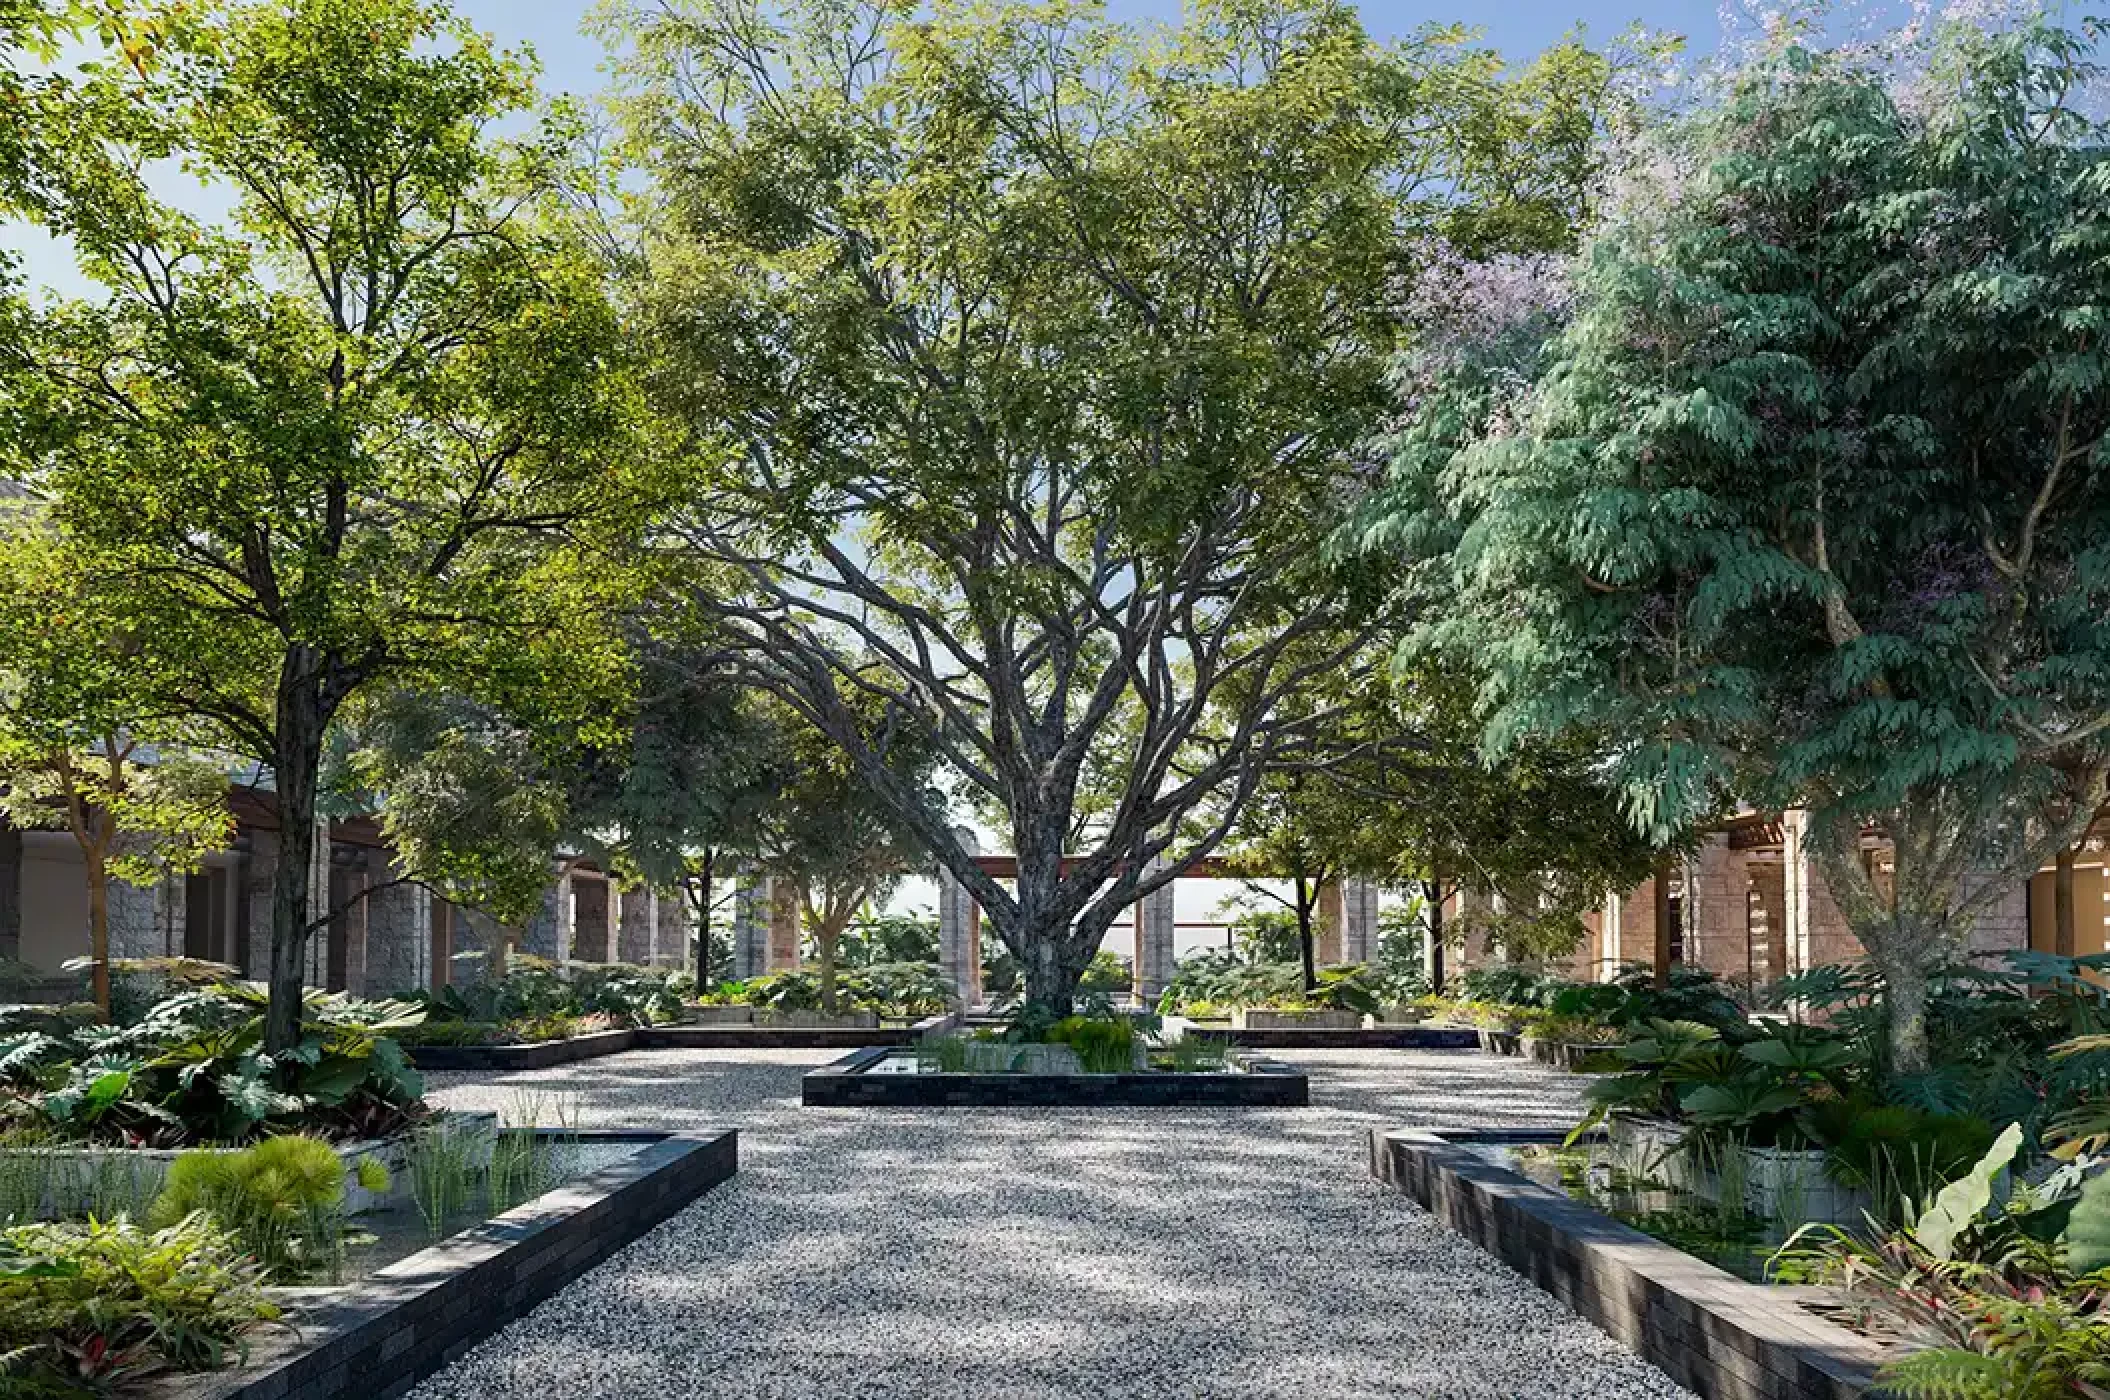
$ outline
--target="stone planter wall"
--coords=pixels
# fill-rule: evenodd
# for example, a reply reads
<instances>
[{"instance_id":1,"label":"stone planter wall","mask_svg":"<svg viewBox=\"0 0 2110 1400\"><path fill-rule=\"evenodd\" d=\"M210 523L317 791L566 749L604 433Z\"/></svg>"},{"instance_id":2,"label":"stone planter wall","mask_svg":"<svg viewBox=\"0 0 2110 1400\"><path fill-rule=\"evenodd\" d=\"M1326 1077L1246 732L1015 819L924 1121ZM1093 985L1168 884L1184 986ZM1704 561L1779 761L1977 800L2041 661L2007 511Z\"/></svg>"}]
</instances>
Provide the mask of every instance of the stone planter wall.
<instances>
[{"instance_id":1,"label":"stone planter wall","mask_svg":"<svg viewBox=\"0 0 2110 1400\"><path fill-rule=\"evenodd\" d=\"M156 1388L162 1400L393 1400L737 1172L737 1133L729 1131L692 1134L586 1134L586 1140L624 1138L650 1143L631 1159L606 1167L373 1274L315 1313L301 1318L297 1332L267 1335L241 1370L166 1378Z\"/></svg>"},{"instance_id":2,"label":"stone planter wall","mask_svg":"<svg viewBox=\"0 0 2110 1400\"><path fill-rule=\"evenodd\" d=\"M1294 1030L1298 1029L1331 1030L1360 1029L1363 1022L1362 1015L1344 1010L1287 1010L1239 1007L1232 1010L1231 1025L1234 1030Z\"/></svg>"},{"instance_id":3,"label":"stone planter wall","mask_svg":"<svg viewBox=\"0 0 2110 1400\"><path fill-rule=\"evenodd\" d=\"M878 1029L881 1017L875 1012L857 1011L832 1015L816 1011L773 1011L758 1008L754 1014L754 1024L761 1027L815 1029Z\"/></svg>"},{"instance_id":4,"label":"stone planter wall","mask_svg":"<svg viewBox=\"0 0 2110 1400\"><path fill-rule=\"evenodd\" d=\"M1043 1074L981 1073L873 1074L864 1072L889 1053L882 1047L859 1051L802 1077L802 1103L809 1107L1273 1107L1305 1106L1309 1100L1308 1080L1302 1072L1276 1061L1247 1057L1244 1072L1221 1073Z\"/></svg>"},{"instance_id":5,"label":"stone planter wall","mask_svg":"<svg viewBox=\"0 0 2110 1400\"><path fill-rule=\"evenodd\" d=\"M1505 1056L1515 1056L1520 1055L1522 1038L1519 1031L1483 1028L1475 1028L1477 1043L1483 1052Z\"/></svg>"},{"instance_id":6,"label":"stone planter wall","mask_svg":"<svg viewBox=\"0 0 2110 1400\"><path fill-rule=\"evenodd\" d=\"M709 1005L689 1008L688 1023L700 1025L721 1025L752 1024L755 1017L754 1007L743 1005Z\"/></svg>"},{"instance_id":7,"label":"stone planter wall","mask_svg":"<svg viewBox=\"0 0 2110 1400\"><path fill-rule=\"evenodd\" d=\"M86 1146L16 1149L21 1156L33 1156L49 1163L53 1172L39 1211L47 1217L92 1213L100 1200L119 1199L149 1203L160 1192L170 1166L178 1156L195 1149L145 1149ZM334 1144L335 1153L347 1168L344 1209L351 1214L374 1207L387 1196L408 1189L404 1169L408 1159L409 1141L400 1139L363 1139ZM367 1160L377 1161L390 1173L391 1185L388 1192L374 1193L357 1184L355 1169ZM448 1121L470 1131L496 1134L497 1114L488 1112L456 1112L448 1114Z\"/></svg>"},{"instance_id":8,"label":"stone planter wall","mask_svg":"<svg viewBox=\"0 0 2110 1400\"><path fill-rule=\"evenodd\" d=\"M1672 1379L1709 1400L1849 1400L1869 1393L1882 1355L1872 1343L1799 1307L1800 1291L1748 1283L1469 1151L1465 1143L1558 1141L1560 1134L1443 1132L1412 1129L1370 1134L1371 1172L1670 1375Z\"/></svg>"},{"instance_id":9,"label":"stone planter wall","mask_svg":"<svg viewBox=\"0 0 2110 1400\"><path fill-rule=\"evenodd\" d=\"M1519 1053L1537 1062L1572 1071L1577 1070L1589 1059L1612 1048L1604 1045L1543 1040L1529 1035L1521 1035L1518 1042Z\"/></svg>"},{"instance_id":10,"label":"stone planter wall","mask_svg":"<svg viewBox=\"0 0 2110 1400\"><path fill-rule=\"evenodd\" d=\"M1200 1038L1256 1049L1279 1050L1302 1048L1369 1049L1473 1050L1479 1043L1476 1032L1468 1027L1417 1025L1381 1025L1347 1029L1326 1029L1302 1027L1261 1030L1195 1025L1187 1033Z\"/></svg>"}]
</instances>

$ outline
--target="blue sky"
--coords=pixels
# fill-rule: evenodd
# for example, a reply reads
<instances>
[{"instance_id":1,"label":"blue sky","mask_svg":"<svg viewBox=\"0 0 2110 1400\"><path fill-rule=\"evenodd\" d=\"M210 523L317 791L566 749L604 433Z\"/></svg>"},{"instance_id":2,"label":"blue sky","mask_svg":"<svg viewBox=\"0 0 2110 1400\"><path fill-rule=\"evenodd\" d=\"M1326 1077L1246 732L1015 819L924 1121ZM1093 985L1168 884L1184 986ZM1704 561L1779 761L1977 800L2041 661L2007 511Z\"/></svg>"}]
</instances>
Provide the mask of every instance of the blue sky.
<instances>
[{"instance_id":1,"label":"blue sky","mask_svg":"<svg viewBox=\"0 0 2110 1400\"><path fill-rule=\"evenodd\" d=\"M1580 24L1594 40L1606 41L1633 23L1684 35L1694 50L1711 50L1719 28L1715 0L1512 0L1505 5L1460 4L1458 0L1370 0L1360 7L1369 30L1381 37L1399 37L1430 23L1463 22L1481 29L1487 42L1515 61L1524 61ZM461 13L507 46L530 45L543 66L545 92L590 95L606 85L600 44L578 32L594 0L454 0ZM74 268L70 249L17 222L0 223L0 245L19 259L20 271L30 286L65 295L91 291ZM1178 18L1181 0L1108 0L1109 13L1120 19L1169 21ZM225 202L201 191L189 195L172 184L163 194L201 214L219 213Z\"/></svg>"},{"instance_id":2,"label":"blue sky","mask_svg":"<svg viewBox=\"0 0 2110 1400\"><path fill-rule=\"evenodd\" d=\"M1370 0L1359 7L1371 31L1384 37L1400 36L1429 23L1463 22L1484 29L1488 42L1510 56L1525 57L1551 44L1580 22L1592 36L1606 39L1637 20L1652 28L1685 34L1695 45L1708 46L1717 28L1715 0L1510 0L1503 4L1411 3L1407 0ZM457 0L458 8L475 23L507 43L530 42L543 64L550 89L587 94L601 86L599 46L578 34L578 25L592 0ZM1108 9L1117 19L1177 19L1179 0L1108 0Z\"/></svg>"}]
</instances>

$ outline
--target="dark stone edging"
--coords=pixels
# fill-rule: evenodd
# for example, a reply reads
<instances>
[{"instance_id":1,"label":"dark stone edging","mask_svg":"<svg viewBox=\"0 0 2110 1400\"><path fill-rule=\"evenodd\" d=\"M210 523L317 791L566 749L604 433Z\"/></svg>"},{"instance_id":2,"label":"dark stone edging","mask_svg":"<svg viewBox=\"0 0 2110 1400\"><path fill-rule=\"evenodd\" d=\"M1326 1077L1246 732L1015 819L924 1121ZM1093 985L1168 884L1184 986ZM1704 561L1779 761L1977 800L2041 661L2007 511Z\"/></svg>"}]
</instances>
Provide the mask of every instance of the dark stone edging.
<instances>
[{"instance_id":1,"label":"dark stone edging","mask_svg":"<svg viewBox=\"0 0 2110 1400\"><path fill-rule=\"evenodd\" d=\"M564 1039L522 1044L474 1045L411 1045L404 1048L417 1069L446 1072L503 1072L542 1069L635 1049L641 1033L631 1029L620 1029Z\"/></svg>"},{"instance_id":2,"label":"dark stone edging","mask_svg":"<svg viewBox=\"0 0 2110 1400\"><path fill-rule=\"evenodd\" d=\"M1417 1025L1384 1025L1351 1029L1291 1028L1243 1029L1196 1025L1188 1033L1202 1039L1254 1049L1410 1049L1445 1050L1478 1048L1481 1043L1477 1032L1471 1028Z\"/></svg>"},{"instance_id":3,"label":"dark stone edging","mask_svg":"<svg viewBox=\"0 0 2110 1400\"><path fill-rule=\"evenodd\" d=\"M166 1380L156 1391L167 1400L332 1400L345 1396L382 1400L401 1395L702 1195L736 1175L737 1131L703 1134L587 1133L586 1141L639 1140L651 1143L627 1161L610 1165L377 1272L301 1322L299 1333L260 1346L239 1374L209 1373Z\"/></svg>"},{"instance_id":4,"label":"dark stone edging","mask_svg":"<svg viewBox=\"0 0 2110 1400\"><path fill-rule=\"evenodd\" d=\"M927 1036L950 1029L957 1017L942 1013L905 1026L871 1028L772 1026L744 1024L660 1026L602 1032L568 1039L520 1045L449 1046L419 1045L405 1047L415 1067L423 1071L500 1073L547 1068L635 1049L699 1048L720 1049L834 1049L912 1046Z\"/></svg>"},{"instance_id":5,"label":"dark stone edging","mask_svg":"<svg viewBox=\"0 0 2110 1400\"><path fill-rule=\"evenodd\" d=\"M1276 1061L1247 1057L1247 1070L1238 1073L1032 1074L963 1073L876 1075L862 1072L887 1054L886 1048L876 1047L855 1052L802 1077L802 1104L811 1107L1296 1107L1309 1104L1309 1081L1302 1071Z\"/></svg>"},{"instance_id":6,"label":"dark stone edging","mask_svg":"<svg viewBox=\"0 0 2110 1400\"><path fill-rule=\"evenodd\" d=\"M1693 1391L1709 1400L1846 1400L1871 1394L1880 1353L1874 1344L1797 1306L1791 1290L1748 1283L1466 1149L1466 1143L1558 1142L1558 1133L1407 1130L1369 1134L1370 1171Z\"/></svg>"}]
</instances>

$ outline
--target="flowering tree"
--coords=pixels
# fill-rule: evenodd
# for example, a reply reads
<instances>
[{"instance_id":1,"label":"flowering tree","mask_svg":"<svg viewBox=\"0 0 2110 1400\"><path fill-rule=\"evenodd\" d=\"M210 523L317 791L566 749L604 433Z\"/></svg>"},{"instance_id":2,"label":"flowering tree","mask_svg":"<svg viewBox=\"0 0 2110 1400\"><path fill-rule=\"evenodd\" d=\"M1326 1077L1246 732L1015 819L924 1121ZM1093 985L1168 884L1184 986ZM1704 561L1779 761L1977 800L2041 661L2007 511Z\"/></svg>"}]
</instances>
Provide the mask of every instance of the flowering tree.
<instances>
[{"instance_id":1,"label":"flowering tree","mask_svg":"<svg viewBox=\"0 0 2110 1400\"><path fill-rule=\"evenodd\" d=\"M1394 495L1371 539L1411 553L1409 584L1433 610L1417 644L1477 660L1490 748L1582 727L1619 738L1610 761L1638 830L1668 837L1733 795L1811 808L1813 856L1889 990L1891 1059L1904 1072L1925 1067L1927 969L1957 952L1976 917L2086 824L2101 800L2110 747L2110 409L2100 338L2110 312L2110 222L2099 194L2105 133L2072 98L2087 75L2088 38L2032 20L2003 31L1950 22L1910 72L1872 52L1818 52L1790 35L1661 135L1669 179L1616 209L1582 256L1571 324L1558 335L1463 359L1433 384L1399 440ZM1870 832L1889 838L1890 869L1869 854ZM1945 101L1910 101L1931 80Z\"/></svg>"}]
</instances>

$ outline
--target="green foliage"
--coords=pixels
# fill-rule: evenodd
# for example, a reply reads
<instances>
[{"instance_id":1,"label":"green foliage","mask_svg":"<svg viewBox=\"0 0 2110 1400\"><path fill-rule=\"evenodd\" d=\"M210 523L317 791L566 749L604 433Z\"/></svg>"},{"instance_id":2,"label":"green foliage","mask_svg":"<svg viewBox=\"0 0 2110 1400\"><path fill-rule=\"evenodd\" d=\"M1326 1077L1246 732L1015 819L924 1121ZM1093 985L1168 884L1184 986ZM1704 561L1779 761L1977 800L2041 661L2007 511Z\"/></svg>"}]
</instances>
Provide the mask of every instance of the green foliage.
<instances>
[{"instance_id":1,"label":"green foliage","mask_svg":"<svg viewBox=\"0 0 2110 1400\"><path fill-rule=\"evenodd\" d=\"M152 1206L151 1223L164 1229L202 1212L233 1234L274 1279L286 1280L334 1266L341 1256L346 1166L329 1144L310 1137L290 1135L269 1138L239 1151L194 1151L181 1154L170 1164L162 1192ZM385 1189L386 1173L382 1167L379 1180Z\"/></svg>"},{"instance_id":2,"label":"green foliage","mask_svg":"<svg viewBox=\"0 0 2110 1400\"><path fill-rule=\"evenodd\" d=\"M493 1136L477 1127L462 1125L442 1114L418 1127L410 1142L406 1167L412 1197L431 1238L440 1238L459 1222L474 1200L483 1171L495 1151Z\"/></svg>"},{"instance_id":3,"label":"green foliage","mask_svg":"<svg viewBox=\"0 0 2110 1400\"><path fill-rule=\"evenodd\" d=\"M2020 1125L2010 1124L1970 1171L1943 1188L1921 1214L1912 1228L1915 1239L1936 1259L1951 1259L1957 1236L1976 1221L1992 1202L1995 1178L2004 1172L2024 1143Z\"/></svg>"},{"instance_id":4,"label":"green foliage","mask_svg":"<svg viewBox=\"0 0 2110 1400\"><path fill-rule=\"evenodd\" d=\"M36 1030L12 1031L0 1016L0 1093L16 1111L70 1139L164 1146L240 1142L271 1129L318 1132L336 1138L385 1136L401 1128L421 1107L422 1082L389 1034L419 1022L421 1010L403 1002L370 1002L313 990L304 999L299 1039L288 1052L275 1056L262 1049L267 996L254 984L226 983L167 993L130 1023L80 1026L61 1038Z\"/></svg>"},{"instance_id":5,"label":"green foliage","mask_svg":"<svg viewBox=\"0 0 2110 1400\"><path fill-rule=\"evenodd\" d=\"M406 999L424 1005L427 1022L410 1040L426 1044L477 1044L554 1039L605 1030L661 1024L679 1017L689 984L686 974L620 964L576 963L561 965L526 954L510 958L505 976L447 985L437 993L413 992Z\"/></svg>"},{"instance_id":6,"label":"green foliage","mask_svg":"<svg viewBox=\"0 0 2110 1400\"><path fill-rule=\"evenodd\" d=\"M203 1216L194 1216L154 1232L130 1221L19 1225L0 1230L0 1355L26 1351L18 1361L30 1377L63 1377L95 1386L159 1367L197 1371L231 1364L244 1354L247 1335L279 1315L262 1288L262 1271L231 1238Z\"/></svg>"},{"instance_id":7,"label":"green foliage","mask_svg":"<svg viewBox=\"0 0 2110 1400\"><path fill-rule=\"evenodd\" d=\"M1300 965L1297 961L1249 962L1235 954L1209 949L1188 955L1180 961L1157 1006L1160 1015L1193 1014L1198 1011L1250 1007L1287 1010L1334 1009L1374 1015L1391 999L1397 999L1402 989L1361 964L1320 968L1315 988L1306 990Z\"/></svg>"},{"instance_id":8,"label":"green foliage","mask_svg":"<svg viewBox=\"0 0 2110 1400\"><path fill-rule=\"evenodd\" d=\"M96 296L31 306L11 304L0 390L9 422L0 473L29 480L49 502L48 525L138 650L161 711L197 718L214 747L269 765L281 830L294 853L278 877L304 893L322 751L340 717L386 690L448 685L594 730L624 678L605 618L629 582L621 550L652 502L660 457L642 441L627 341L603 282L557 197L577 119L561 106L508 141L494 135L534 108L531 70L433 0L226 1L171 9L153 64L92 66L46 88L38 116L54 133L49 182L20 212L73 247ZM278 901L270 1050L284 1054L296 1037L304 900ZM164 201L146 172L165 161L226 194L227 213L203 219Z\"/></svg>"},{"instance_id":9,"label":"green foliage","mask_svg":"<svg viewBox=\"0 0 2110 1400\"><path fill-rule=\"evenodd\" d=\"M2110 1270L2110 1171L2098 1173L2081 1188L2078 1199L2071 1212L2063 1238L2065 1267L2073 1274L2081 1275Z\"/></svg>"},{"instance_id":10,"label":"green foliage","mask_svg":"<svg viewBox=\"0 0 2110 1400\"><path fill-rule=\"evenodd\" d=\"M1117 1074L1134 1072L1139 1041L1133 1023L1125 1017L1108 1018L1073 1016L1059 1021L1048 1029L1044 1039L1049 1043L1067 1045L1075 1052L1084 1071L1093 1074Z\"/></svg>"},{"instance_id":11,"label":"green foliage","mask_svg":"<svg viewBox=\"0 0 2110 1400\"><path fill-rule=\"evenodd\" d=\"M938 926L935 918L918 915L867 914L850 925L843 935L838 954L845 967L855 969L881 964L938 964L940 952Z\"/></svg>"},{"instance_id":12,"label":"green foliage","mask_svg":"<svg viewBox=\"0 0 2110 1400\"><path fill-rule=\"evenodd\" d=\"M873 965L839 976L837 1010L870 1010L887 1017L913 1019L941 1013L951 1006L951 990L937 964L917 962ZM820 973L814 969L801 969L755 977L738 986L739 1000L758 1008L782 1012L821 1012L824 1008Z\"/></svg>"},{"instance_id":13,"label":"green foliage","mask_svg":"<svg viewBox=\"0 0 2110 1400\"><path fill-rule=\"evenodd\" d=\"M1809 850L1855 933L1892 985L1893 1069L1918 1073L1933 1063L1916 1010L1924 974L1956 955L1976 914L2076 835L2102 799L2110 700L2104 533L2110 489L2090 465L2110 454L2096 327L2109 286L2096 250L2110 234L2098 193L2105 129L2068 96L2092 71L2093 31L2061 31L2040 17L1992 30L1959 16L1936 26L1919 68L1942 101L1907 104L1881 46L1820 50L1815 31L1791 27L1712 99L1660 124L1634 191L1614 205L1577 264L1573 319L1556 337L1508 363L1528 388L1476 361L1451 382L1403 369L1417 400L1373 538L1409 554L1406 583L1426 620L1405 660L1432 654L1471 669L1488 752L1558 736L1617 733L1610 769L1637 830L1670 841L1733 799L1810 811ZM1896 872L1878 877L1859 844L1872 823L1897 845Z\"/></svg>"},{"instance_id":14,"label":"green foliage","mask_svg":"<svg viewBox=\"0 0 2110 1400\"><path fill-rule=\"evenodd\" d=\"M1337 0L1201 7L1162 31L1116 24L1093 7L948 2L914 13L886 0L843 0L760 21L703 0L609 5L602 20L627 76L626 131L651 183L643 292L674 438L710 444L679 536L690 552L688 588L673 606L705 614L732 634L724 650L848 750L894 812L972 891L1024 970L1028 998L1067 1010L1079 975L1171 831L1239 785L1286 738L1279 703L1355 648L1339 577L1317 548L1354 479L1352 456L1385 410L1384 361L1400 330L1389 306L1403 237L1475 211L1475 240L1551 239L1586 182L1606 65L1572 51L1521 85L1452 29L1381 48ZM890 743L935 742L965 799L990 809L1025 864L1016 892L982 873L952 831L951 794L881 777Z\"/></svg>"}]
</instances>

